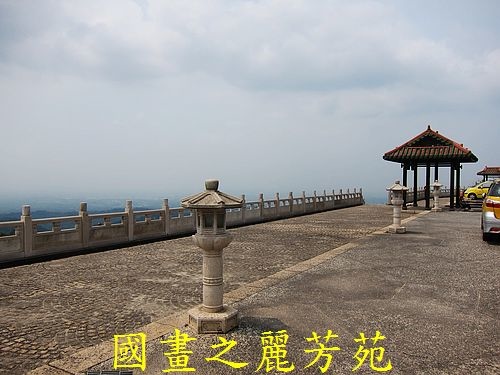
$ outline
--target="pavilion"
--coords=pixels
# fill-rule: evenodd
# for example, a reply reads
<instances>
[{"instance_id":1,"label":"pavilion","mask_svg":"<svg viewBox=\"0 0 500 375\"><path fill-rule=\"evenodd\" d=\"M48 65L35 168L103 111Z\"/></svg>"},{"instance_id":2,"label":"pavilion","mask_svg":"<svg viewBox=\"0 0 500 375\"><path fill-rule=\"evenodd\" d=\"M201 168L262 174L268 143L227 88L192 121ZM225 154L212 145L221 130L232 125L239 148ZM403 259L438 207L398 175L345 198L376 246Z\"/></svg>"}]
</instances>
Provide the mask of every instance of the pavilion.
<instances>
[{"instance_id":1,"label":"pavilion","mask_svg":"<svg viewBox=\"0 0 500 375\"><path fill-rule=\"evenodd\" d=\"M477 175L483 176L483 181L489 180L487 179L490 177L496 178L494 177L500 178L500 167L491 167L485 166L482 170L477 173Z\"/></svg>"},{"instance_id":2,"label":"pavilion","mask_svg":"<svg viewBox=\"0 0 500 375\"><path fill-rule=\"evenodd\" d=\"M431 166L434 167L434 180L438 180L439 176L439 167L450 167L450 209L454 209L455 205L459 206L460 196L460 177L461 163L474 163L479 160L469 149L458 143L444 136L433 130L429 125L426 130L405 143L388 152L383 155L383 159L388 161L399 162L403 170L403 185L407 186L407 173L409 169L413 170L413 190L415 193L413 196L413 206L417 206L417 175L418 167L425 167L426 173L425 200L425 208L430 209ZM404 194L404 201L403 206L406 207L406 194Z\"/></svg>"}]
</instances>

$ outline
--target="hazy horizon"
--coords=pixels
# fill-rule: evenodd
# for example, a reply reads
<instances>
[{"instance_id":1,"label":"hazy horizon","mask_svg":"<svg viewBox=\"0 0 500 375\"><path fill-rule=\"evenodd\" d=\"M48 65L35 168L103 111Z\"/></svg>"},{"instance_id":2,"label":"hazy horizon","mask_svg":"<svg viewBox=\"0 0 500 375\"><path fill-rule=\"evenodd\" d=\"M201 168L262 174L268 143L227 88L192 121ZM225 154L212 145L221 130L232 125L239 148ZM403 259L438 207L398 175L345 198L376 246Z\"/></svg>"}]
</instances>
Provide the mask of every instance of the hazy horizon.
<instances>
[{"instance_id":1,"label":"hazy horizon","mask_svg":"<svg viewBox=\"0 0 500 375\"><path fill-rule=\"evenodd\" d=\"M104 196L100 197L85 195L68 196L46 195L29 195L25 197L0 197L0 215L21 213L22 206L26 204L31 206L32 211L48 211L57 212L78 211L80 202L87 202L89 211L99 211L106 208L124 208L126 200L132 199L134 207L145 207L149 209L161 208L164 197L168 199L170 207L180 207L180 200L190 194L174 194L162 196L150 196L137 194L128 196ZM366 202L372 204L385 203L387 194L386 193L375 195L363 192ZM260 192L255 193L246 193L246 201L257 201ZM274 199L275 193L264 192L264 199L269 200ZM281 198L287 198L289 192L279 192ZM295 191L293 196L300 196L302 191ZM312 196L314 191L306 191L306 196ZM229 192L235 195L239 196L244 193L233 192ZM317 190L318 195L323 194L323 190ZM327 189L327 194L331 194L331 189ZM347 187L342 190L347 193ZM352 193L354 188L349 188ZM336 189L337 194L340 189Z\"/></svg>"}]
</instances>

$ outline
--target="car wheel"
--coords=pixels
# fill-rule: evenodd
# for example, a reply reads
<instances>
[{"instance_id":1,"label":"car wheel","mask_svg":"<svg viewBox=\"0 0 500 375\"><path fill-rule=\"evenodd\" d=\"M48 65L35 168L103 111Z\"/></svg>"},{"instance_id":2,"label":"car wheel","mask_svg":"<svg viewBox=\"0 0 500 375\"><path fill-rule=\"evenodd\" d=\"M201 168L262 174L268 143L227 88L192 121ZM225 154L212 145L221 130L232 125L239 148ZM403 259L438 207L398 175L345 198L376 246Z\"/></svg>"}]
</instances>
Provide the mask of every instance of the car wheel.
<instances>
[{"instance_id":1,"label":"car wheel","mask_svg":"<svg viewBox=\"0 0 500 375\"><path fill-rule=\"evenodd\" d=\"M484 233L483 231L482 237L483 241L489 241L491 238L489 233Z\"/></svg>"},{"instance_id":2,"label":"car wheel","mask_svg":"<svg viewBox=\"0 0 500 375\"><path fill-rule=\"evenodd\" d=\"M476 194L472 193L470 193L469 195L468 193L468 198L472 200L475 200L477 198Z\"/></svg>"}]
</instances>

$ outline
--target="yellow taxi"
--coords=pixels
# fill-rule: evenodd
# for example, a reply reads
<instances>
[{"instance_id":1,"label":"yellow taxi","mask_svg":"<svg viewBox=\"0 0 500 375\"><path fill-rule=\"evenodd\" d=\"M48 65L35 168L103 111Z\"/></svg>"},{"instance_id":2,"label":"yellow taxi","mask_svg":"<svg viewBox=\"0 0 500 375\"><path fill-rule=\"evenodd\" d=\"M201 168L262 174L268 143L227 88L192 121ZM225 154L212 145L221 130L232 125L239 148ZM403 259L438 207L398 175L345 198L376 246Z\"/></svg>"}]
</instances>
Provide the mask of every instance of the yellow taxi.
<instances>
[{"instance_id":1,"label":"yellow taxi","mask_svg":"<svg viewBox=\"0 0 500 375\"><path fill-rule=\"evenodd\" d=\"M467 188L464 193L464 197L468 198L472 200L479 198L477 197L481 198L483 194L487 193L489 189L493 182L493 181L489 180L491 181L484 181L472 187Z\"/></svg>"},{"instance_id":2,"label":"yellow taxi","mask_svg":"<svg viewBox=\"0 0 500 375\"><path fill-rule=\"evenodd\" d=\"M483 240L487 241L492 239L495 237L500 239L500 179L493 181L487 194L485 194L483 201L482 209L481 226L483 234Z\"/></svg>"}]
</instances>

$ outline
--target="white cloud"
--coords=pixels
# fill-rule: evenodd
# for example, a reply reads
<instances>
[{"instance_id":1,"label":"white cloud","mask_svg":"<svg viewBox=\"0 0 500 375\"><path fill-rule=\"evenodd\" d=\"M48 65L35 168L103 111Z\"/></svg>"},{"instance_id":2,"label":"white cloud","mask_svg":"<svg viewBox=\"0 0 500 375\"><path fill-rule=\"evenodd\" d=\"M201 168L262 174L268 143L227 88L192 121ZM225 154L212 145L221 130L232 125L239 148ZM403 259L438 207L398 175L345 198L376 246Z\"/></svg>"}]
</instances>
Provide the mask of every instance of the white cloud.
<instances>
[{"instance_id":1,"label":"white cloud","mask_svg":"<svg viewBox=\"0 0 500 375\"><path fill-rule=\"evenodd\" d=\"M380 2L290 1L221 1L151 1L142 7L133 1L94 1L53 3L50 21L35 27L31 25L34 15L45 6L39 2L34 8L13 9L19 22L18 35L7 47L6 61L14 64L27 65L32 69L45 69L100 79L129 80L160 77L173 74L198 72L217 77L245 89L330 91L357 88L376 88L406 82L417 85L423 81L437 85L454 84L466 89L469 76L481 75L490 85L497 80L496 62L490 51L482 56L463 58L441 42L420 37L398 18L397 9Z\"/></svg>"},{"instance_id":2,"label":"white cloud","mask_svg":"<svg viewBox=\"0 0 500 375\"><path fill-rule=\"evenodd\" d=\"M388 183L359 176L359 156L351 150L358 148L371 152L366 169L395 168L382 161L381 154L432 124L443 132L449 131L466 144L471 130L464 126L473 121L479 132L490 127L499 115L500 81L500 50L497 27L490 20L498 9L492 11L473 22L464 16L475 4L456 3L455 20L446 19L444 7L432 6L433 14L428 17L426 8L385 1L270 0L266 1L203 0L177 1L56 1L0 2L0 114L5 142L0 155L11 160L4 169L5 190L15 190L20 181L43 187L91 190L96 188L88 179L99 178L104 189L114 189L114 178L137 190L150 178L157 187L173 183L168 174L174 173L179 190L206 174L238 179L240 186L287 186L306 179L308 186L363 182L378 188ZM481 145L486 163L497 163L488 138ZM64 168L51 170L50 181L44 181L44 171L33 166L34 155L41 164ZM204 162L211 149L218 164ZM454 37L462 16L464 31ZM402 134L387 142L389 133ZM353 160L342 156L353 152ZM482 40L474 44L474 35Z\"/></svg>"}]
</instances>

